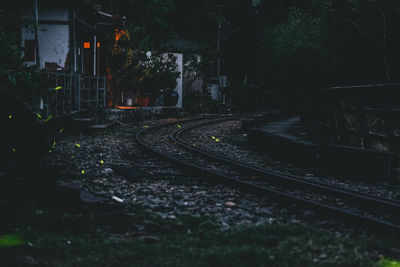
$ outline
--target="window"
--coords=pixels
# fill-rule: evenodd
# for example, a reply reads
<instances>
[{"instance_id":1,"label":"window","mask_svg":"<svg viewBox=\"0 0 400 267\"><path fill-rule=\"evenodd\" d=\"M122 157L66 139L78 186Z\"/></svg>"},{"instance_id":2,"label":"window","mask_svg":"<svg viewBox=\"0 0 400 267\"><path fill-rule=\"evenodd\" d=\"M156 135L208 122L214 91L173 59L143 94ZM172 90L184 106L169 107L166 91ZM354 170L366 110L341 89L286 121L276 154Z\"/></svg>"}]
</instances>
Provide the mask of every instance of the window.
<instances>
[{"instance_id":1,"label":"window","mask_svg":"<svg viewBox=\"0 0 400 267\"><path fill-rule=\"evenodd\" d=\"M34 62L35 60L35 40L25 40L25 47L24 51L25 59L27 62Z\"/></svg>"}]
</instances>

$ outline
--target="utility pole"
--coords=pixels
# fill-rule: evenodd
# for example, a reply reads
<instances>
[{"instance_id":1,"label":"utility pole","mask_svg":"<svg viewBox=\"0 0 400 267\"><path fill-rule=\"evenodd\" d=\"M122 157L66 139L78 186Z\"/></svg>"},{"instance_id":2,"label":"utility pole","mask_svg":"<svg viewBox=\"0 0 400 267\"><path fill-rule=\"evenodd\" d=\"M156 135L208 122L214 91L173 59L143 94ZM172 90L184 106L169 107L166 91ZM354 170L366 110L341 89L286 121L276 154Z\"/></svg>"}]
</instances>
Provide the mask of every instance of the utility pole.
<instances>
[{"instance_id":1,"label":"utility pole","mask_svg":"<svg viewBox=\"0 0 400 267\"><path fill-rule=\"evenodd\" d=\"M34 24L34 32L35 38L36 60L37 69L40 70L40 63L39 48L38 29L39 24L38 13L38 7L37 0L33 0L33 6Z\"/></svg>"},{"instance_id":2,"label":"utility pole","mask_svg":"<svg viewBox=\"0 0 400 267\"><path fill-rule=\"evenodd\" d=\"M97 55L96 51L97 49L97 37L98 36L94 35L93 46L93 75L96 76L97 74Z\"/></svg>"},{"instance_id":3,"label":"utility pole","mask_svg":"<svg viewBox=\"0 0 400 267\"><path fill-rule=\"evenodd\" d=\"M222 20L220 17L218 23L217 40L217 71L218 89L218 96L219 100L221 99L221 95L220 80L220 72L221 58L220 49L221 43L222 25Z\"/></svg>"}]
</instances>

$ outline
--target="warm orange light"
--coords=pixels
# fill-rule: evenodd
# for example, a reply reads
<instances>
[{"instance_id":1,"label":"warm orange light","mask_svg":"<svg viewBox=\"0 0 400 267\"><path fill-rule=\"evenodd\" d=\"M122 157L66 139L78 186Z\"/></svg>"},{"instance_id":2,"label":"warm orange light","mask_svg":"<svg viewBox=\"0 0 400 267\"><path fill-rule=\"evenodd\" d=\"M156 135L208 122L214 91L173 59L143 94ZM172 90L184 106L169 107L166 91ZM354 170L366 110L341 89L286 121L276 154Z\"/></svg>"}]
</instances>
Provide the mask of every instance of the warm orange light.
<instances>
[{"instance_id":1,"label":"warm orange light","mask_svg":"<svg viewBox=\"0 0 400 267\"><path fill-rule=\"evenodd\" d=\"M84 42L84 48L90 48L90 42Z\"/></svg>"},{"instance_id":2,"label":"warm orange light","mask_svg":"<svg viewBox=\"0 0 400 267\"><path fill-rule=\"evenodd\" d=\"M99 49L100 45L100 42L97 42L97 46Z\"/></svg>"},{"instance_id":3,"label":"warm orange light","mask_svg":"<svg viewBox=\"0 0 400 267\"><path fill-rule=\"evenodd\" d=\"M129 110L134 109L138 109L142 107L138 107L124 106L116 106L116 108L120 109Z\"/></svg>"},{"instance_id":4,"label":"warm orange light","mask_svg":"<svg viewBox=\"0 0 400 267\"><path fill-rule=\"evenodd\" d=\"M115 42L117 42L121 39L124 34L125 36L125 31L123 30L115 29Z\"/></svg>"}]
</instances>

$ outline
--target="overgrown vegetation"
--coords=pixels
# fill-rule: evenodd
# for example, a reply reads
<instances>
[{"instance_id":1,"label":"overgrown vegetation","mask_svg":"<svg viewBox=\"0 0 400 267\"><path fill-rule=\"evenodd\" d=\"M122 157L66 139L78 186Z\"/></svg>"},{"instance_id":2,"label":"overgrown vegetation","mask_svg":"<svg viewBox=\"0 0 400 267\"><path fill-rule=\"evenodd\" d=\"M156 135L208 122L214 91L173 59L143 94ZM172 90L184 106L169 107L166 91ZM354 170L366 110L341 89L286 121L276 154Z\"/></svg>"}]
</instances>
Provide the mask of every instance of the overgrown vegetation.
<instances>
[{"instance_id":1,"label":"overgrown vegetation","mask_svg":"<svg viewBox=\"0 0 400 267\"><path fill-rule=\"evenodd\" d=\"M129 27L116 31L116 38L109 61L111 70L112 80L112 87L114 95L114 104L125 104L120 102L122 93L127 97L133 98L135 95L139 97L149 97L152 105L155 101L162 93L174 90L176 86L176 80L180 75L177 69L176 58L171 54L167 54L141 49L144 45L131 37Z\"/></svg>"},{"instance_id":2,"label":"overgrown vegetation","mask_svg":"<svg viewBox=\"0 0 400 267\"><path fill-rule=\"evenodd\" d=\"M187 1L175 0L175 15L173 21L177 33L211 51L209 55L214 64L209 69L212 76L216 75L218 24L221 24L220 37L221 75L227 75L230 85L226 93L229 99L236 103L243 102L243 91L249 92L258 87L266 99L271 92L279 93L315 89L337 85L363 84L396 81L400 80L400 54L397 48L400 43L398 28L400 17L398 1L370 1L330 0L315 1L311 0L249 1L216 1L208 0L196 1L194 9ZM258 99L255 95L249 94L249 106L257 104Z\"/></svg>"},{"instance_id":3,"label":"overgrown vegetation","mask_svg":"<svg viewBox=\"0 0 400 267\"><path fill-rule=\"evenodd\" d=\"M1 221L0 240L7 239L15 245L0 249L0 262L15 267L28 259L33 260L43 266L213 266L385 266L391 257L395 259L400 247L395 237L381 236L348 235L317 230L301 225L274 224L261 226L243 227L222 231L218 229L215 219L204 217L181 216L175 221L159 219L144 211L139 207L130 207L131 216L124 216L118 213L107 215L88 210L81 212L67 211L63 212L55 211L50 208L32 207Z\"/></svg>"},{"instance_id":4,"label":"overgrown vegetation","mask_svg":"<svg viewBox=\"0 0 400 267\"><path fill-rule=\"evenodd\" d=\"M45 179L45 174L35 178L38 173L39 162L44 153L47 153L51 143L49 129L44 121L48 122L47 118L38 119L40 118L33 112L39 108L40 97L44 96L49 90L49 84L45 74L25 65L20 44L20 27L23 22L20 18L17 10L1 8L0 13L1 18L0 29L0 122L2 126L2 137L0 141L0 169L1 175L0 184L0 198L3 199L16 194L19 196L27 194L25 192L18 194L16 190L22 190L37 185L44 186L40 183Z\"/></svg>"}]
</instances>

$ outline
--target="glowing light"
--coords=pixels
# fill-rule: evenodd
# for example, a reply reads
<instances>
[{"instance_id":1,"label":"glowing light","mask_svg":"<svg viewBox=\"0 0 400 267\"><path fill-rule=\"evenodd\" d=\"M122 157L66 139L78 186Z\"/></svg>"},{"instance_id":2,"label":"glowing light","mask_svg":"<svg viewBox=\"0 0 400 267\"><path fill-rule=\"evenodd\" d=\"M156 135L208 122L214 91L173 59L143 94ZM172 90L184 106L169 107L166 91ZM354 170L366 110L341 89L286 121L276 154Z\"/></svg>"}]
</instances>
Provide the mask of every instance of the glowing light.
<instances>
[{"instance_id":1,"label":"glowing light","mask_svg":"<svg viewBox=\"0 0 400 267\"><path fill-rule=\"evenodd\" d=\"M126 110L140 109L142 107L138 107L126 106L116 106L116 108Z\"/></svg>"},{"instance_id":2,"label":"glowing light","mask_svg":"<svg viewBox=\"0 0 400 267\"><path fill-rule=\"evenodd\" d=\"M180 128L181 128L181 125L177 124L177 127Z\"/></svg>"},{"instance_id":3,"label":"glowing light","mask_svg":"<svg viewBox=\"0 0 400 267\"><path fill-rule=\"evenodd\" d=\"M217 139L215 139L215 142L219 142L220 141L217 137Z\"/></svg>"},{"instance_id":4,"label":"glowing light","mask_svg":"<svg viewBox=\"0 0 400 267\"><path fill-rule=\"evenodd\" d=\"M104 164L104 161L102 160L99 162L102 164Z\"/></svg>"},{"instance_id":5,"label":"glowing light","mask_svg":"<svg viewBox=\"0 0 400 267\"><path fill-rule=\"evenodd\" d=\"M60 135L64 130L64 128L61 128L59 131Z\"/></svg>"},{"instance_id":6,"label":"glowing light","mask_svg":"<svg viewBox=\"0 0 400 267\"><path fill-rule=\"evenodd\" d=\"M395 260L382 258L378 263L377 266L380 267L400 267L400 261L397 261Z\"/></svg>"},{"instance_id":7,"label":"glowing light","mask_svg":"<svg viewBox=\"0 0 400 267\"><path fill-rule=\"evenodd\" d=\"M50 149L49 152L50 153L53 151Z\"/></svg>"},{"instance_id":8,"label":"glowing light","mask_svg":"<svg viewBox=\"0 0 400 267\"><path fill-rule=\"evenodd\" d=\"M47 123L53 116L51 115L43 122Z\"/></svg>"},{"instance_id":9,"label":"glowing light","mask_svg":"<svg viewBox=\"0 0 400 267\"><path fill-rule=\"evenodd\" d=\"M124 202L123 201L121 198L114 196L113 195L112 199L120 203Z\"/></svg>"},{"instance_id":10,"label":"glowing light","mask_svg":"<svg viewBox=\"0 0 400 267\"><path fill-rule=\"evenodd\" d=\"M90 49L90 42L84 42L84 48L88 49L89 47Z\"/></svg>"},{"instance_id":11,"label":"glowing light","mask_svg":"<svg viewBox=\"0 0 400 267\"><path fill-rule=\"evenodd\" d=\"M62 86L59 86L53 89L56 90L56 91L62 89Z\"/></svg>"},{"instance_id":12,"label":"glowing light","mask_svg":"<svg viewBox=\"0 0 400 267\"><path fill-rule=\"evenodd\" d=\"M77 143L76 145L79 149L81 147L80 144Z\"/></svg>"},{"instance_id":13,"label":"glowing light","mask_svg":"<svg viewBox=\"0 0 400 267\"><path fill-rule=\"evenodd\" d=\"M213 139L215 139L215 136L210 137Z\"/></svg>"},{"instance_id":14,"label":"glowing light","mask_svg":"<svg viewBox=\"0 0 400 267\"><path fill-rule=\"evenodd\" d=\"M81 174L84 174L85 172L85 170L83 170L82 169Z\"/></svg>"},{"instance_id":15,"label":"glowing light","mask_svg":"<svg viewBox=\"0 0 400 267\"><path fill-rule=\"evenodd\" d=\"M26 242L18 235L14 234L9 234L11 235L4 235L0 236L0 247L13 247L18 246L25 245Z\"/></svg>"},{"instance_id":16,"label":"glowing light","mask_svg":"<svg viewBox=\"0 0 400 267\"><path fill-rule=\"evenodd\" d=\"M52 148L55 148L56 142L55 140L52 145Z\"/></svg>"},{"instance_id":17,"label":"glowing light","mask_svg":"<svg viewBox=\"0 0 400 267\"><path fill-rule=\"evenodd\" d=\"M74 158L73 154L72 156L71 154L71 158Z\"/></svg>"},{"instance_id":18,"label":"glowing light","mask_svg":"<svg viewBox=\"0 0 400 267\"><path fill-rule=\"evenodd\" d=\"M149 128L149 126L147 125L145 125L144 128Z\"/></svg>"},{"instance_id":19,"label":"glowing light","mask_svg":"<svg viewBox=\"0 0 400 267\"><path fill-rule=\"evenodd\" d=\"M99 49L100 45L100 42L97 42L97 46Z\"/></svg>"},{"instance_id":20,"label":"glowing light","mask_svg":"<svg viewBox=\"0 0 400 267\"><path fill-rule=\"evenodd\" d=\"M38 113L36 114L39 119L43 119L42 118L41 114Z\"/></svg>"},{"instance_id":21,"label":"glowing light","mask_svg":"<svg viewBox=\"0 0 400 267\"><path fill-rule=\"evenodd\" d=\"M16 152L16 149L14 148L11 149L13 150L11 151Z\"/></svg>"},{"instance_id":22,"label":"glowing light","mask_svg":"<svg viewBox=\"0 0 400 267\"><path fill-rule=\"evenodd\" d=\"M117 42L121 39L124 34L125 36L125 31L123 30L115 29L115 42Z\"/></svg>"},{"instance_id":23,"label":"glowing light","mask_svg":"<svg viewBox=\"0 0 400 267\"><path fill-rule=\"evenodd\" d=\"M9 115L9 119L12 119L12 115Z\"/></svg>"}]
</instances>

